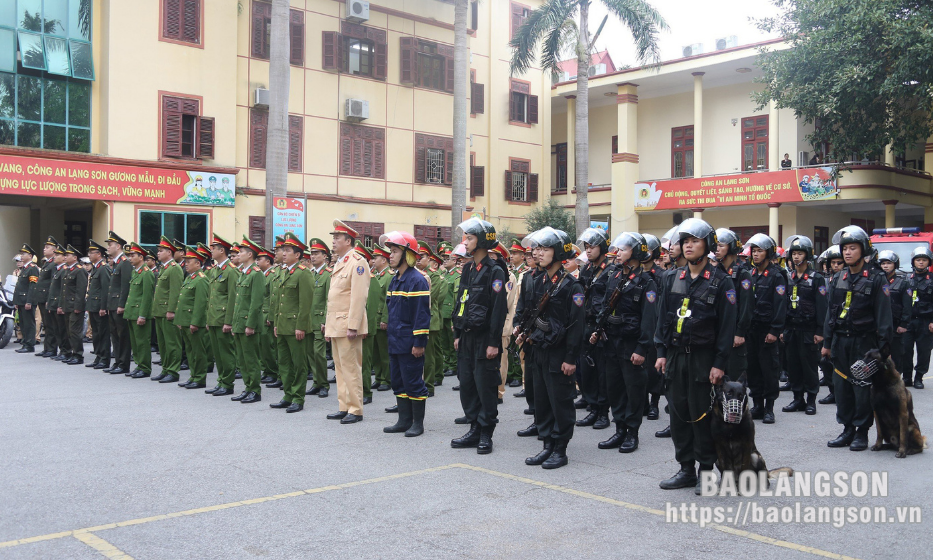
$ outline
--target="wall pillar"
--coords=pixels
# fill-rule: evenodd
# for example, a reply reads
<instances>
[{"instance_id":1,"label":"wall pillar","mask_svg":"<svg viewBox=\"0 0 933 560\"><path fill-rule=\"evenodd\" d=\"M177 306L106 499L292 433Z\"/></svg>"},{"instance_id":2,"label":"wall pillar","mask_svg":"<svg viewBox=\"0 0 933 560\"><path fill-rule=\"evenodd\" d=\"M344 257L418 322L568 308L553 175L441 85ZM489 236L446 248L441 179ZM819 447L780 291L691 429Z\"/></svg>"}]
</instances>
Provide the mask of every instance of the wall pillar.
<instances>
[{"instance_id":1,"label":"wall pillar","mask_svg":"<svg viewBox=\"0 0 933 560\"><path fill-rule=\"evenodd\" d=\"M882 201L885 206L885 228L892 228L896 227L896 215L895 208L898 201L896 200L884 200ZM870 234L872 232L866 232Z\"/></svg>"},{"instance_id":2,"label":"wall pillar","mask_svg":"<svg viewBox=\"0 0 933 560\"><path fill-rule=\"evenodd\" d=\"M703 78L704 72L692 72L694 79L694 177L703 177L702 169L703 125Z\"/></svg>"},{"instance_id":3,"label":"wall pillar","mask_svg":"<svg viewBox=\"0 0 933 560\"><path fill-rule=\"evenodd\" d=\"M779 140L779 113L776 104L773 100L769 102L769 157L768 162L769 166L769 170L773 171L780 170L780 166L781 158Z\"/></svg>"},{"instance_id":4,"label":"wall pillar","mask_svg":"<svg viewBox=\"0 0 933 560\"><path fill-rule=\"evenodd\" d=\"M624 231L639 231L638 217L634 210L635 185L639 180L639 161L637 141L637 123L638 107L637 84L625 83L617 86L617 128L618 140L617 153L612 154L611 178L612 176L610 230L610 239Z\"/></svg>"},{"instance_id":5,"label":"wall pillar","mask_svg":"<svg viewBox=\"0 0 933 560\"><path fill-rule=\"evenodd\" d=\"M704 209L702 208L696 208L692 209L693 216L691 217L699 219L703 219L703 213Z\"/></svg>"},{"instance_id":6,"label":"wall pillar","mask_svg":"<svg viewBox=\"0 0 933 560\"><path fill-rule=\"evenodd\" d=\"M567 194L570 195L575 187L575 129L576 97L574 94L567 97L566 131L567 153ZM574 201L573 196L569 200Z\"/></svg>"},{"instance_id":7,"label":"wall pillar","mask_svg":"<svg viewBox=\"0 0 933 560\"><path fill-rule=\"evenodd\" d=\"M769 213L769 236L773 239L780 245L781 241L779 238L780 233L779 222L779 208L782 203L768 203Z\"/></svg>"},{"instance_id":8,"label":"wall pillar","mask_svg":"<svg viewBox=\"0 0 933 560\"><path fill-rule=\"evenodd\" d=\"M890 144L885 147L884 154L884 163L894 168L895 164L895 156L893 148L893 144Z\"/></svg>"}]
</instances>

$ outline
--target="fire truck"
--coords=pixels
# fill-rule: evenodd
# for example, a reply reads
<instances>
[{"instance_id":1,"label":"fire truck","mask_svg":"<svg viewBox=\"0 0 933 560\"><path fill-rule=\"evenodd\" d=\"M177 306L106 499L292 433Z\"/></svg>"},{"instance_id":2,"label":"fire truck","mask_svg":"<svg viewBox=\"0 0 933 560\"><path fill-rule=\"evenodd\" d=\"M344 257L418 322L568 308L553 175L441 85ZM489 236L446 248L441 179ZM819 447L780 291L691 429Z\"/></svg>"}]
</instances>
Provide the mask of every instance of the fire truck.
<instances>
[{"instance_id":1,"label":"fire truck","mask_svg":"<svg viewBox=\"0 0 933 560\"><path fill-rule=\"evenodd\" d=\"M892 250L897 254L900 260L900 270L911 271L910 255L917 246L924 246L933 250L933 232L925 232L919 227L911 227L909 228L891 228L873 229L871 237L872 246L879 251Z\"/></svg>"}]
</instances>

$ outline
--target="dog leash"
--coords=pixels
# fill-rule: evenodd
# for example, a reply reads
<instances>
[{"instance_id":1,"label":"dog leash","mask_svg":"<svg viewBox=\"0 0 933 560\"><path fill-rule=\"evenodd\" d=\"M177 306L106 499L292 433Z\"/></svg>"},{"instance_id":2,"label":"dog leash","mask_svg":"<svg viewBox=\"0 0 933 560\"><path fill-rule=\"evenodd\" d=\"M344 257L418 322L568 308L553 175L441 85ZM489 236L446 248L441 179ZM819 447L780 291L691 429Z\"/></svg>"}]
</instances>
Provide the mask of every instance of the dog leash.
<instances>
[{"instance_id":1,"label":"dog leash","mask_svg":"<svg viewBox=\"0 0 933 560\"><path fill-rule=\"evenodd\" d=\"M669 407L670 411L671 411L677 416L680 421L687 423L695 423L699 422L705 418L709 413L713 411L713 403L716 397L715 392L715 386L711 386L710 397L710 404L709 408L696 419L691 421L689 420L684 420L677 412L675 407Z\"/></svg>"}]
</instances>

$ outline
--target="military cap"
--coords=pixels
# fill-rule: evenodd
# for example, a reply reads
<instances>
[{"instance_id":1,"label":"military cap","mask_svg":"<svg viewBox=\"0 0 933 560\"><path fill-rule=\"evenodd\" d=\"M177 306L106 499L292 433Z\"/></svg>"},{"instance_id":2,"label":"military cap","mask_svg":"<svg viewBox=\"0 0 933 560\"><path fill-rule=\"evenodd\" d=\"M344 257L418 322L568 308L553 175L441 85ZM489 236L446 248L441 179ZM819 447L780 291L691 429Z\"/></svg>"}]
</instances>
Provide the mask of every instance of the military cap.
<instances>
[{"instance_id":1,"label":"military cap","mask_svg":"<svg viewBox=\"0 0 933 560\"><path fill-rule=\"evenodd\" d=\"M60 245L59 243L54 237L50 235L45 243L45 245L51 245L54 247L56 247Z\"/></svg>"},{"instance_id":2,"label":"military cap","mask_svg":"<svg viewBox=\"0 0 933 560\"><path fill-rule=\"evenodd\" d=\"M390 253L388 249L377 244L373 246L372 252L373 256L381 256L387 259L390 257Z\"/></svg>"},{"instance_id":3,"label":"military cap","mask_svg":"<svg viewBox=\"0 0 933 560\"><path fill-rule=\"evenodd\" d=\"M509 250L511 252L520 252L524 253L525 249L522 245L520 240L516 238L512 238L511 243Z\"/></svg>"},{"instance_id":4,"label":"military cap","mask_svg":"<svg viewBox=\"0 0 933 560\"><path fill-rule=\"evenodd\" d=\"M169 238L165 236L161 236L160 241L157 246L157 248L163 248L168 250L173 253L176 251L176 247L173 243Z\"/></svg>"},{"instance_id":5,"label":"military cap","mask_svg":"<svg viewBox=\"0 0 933 560\"><path fill-rule=\"evenodd\" d=\"M29 246L29 245L24 243L21 249L20 250L21 253L28 253L31 255L36 256L37 254L34 249Z\"/></svg>"},{"instance_id":6,"label":"military cap","mask_svg":"<svg viewBox=\"0 0 933 560\"><path fill-rule=\"evenodd\" d=\"M318 238L312 238L308 240L308 251L321 251L330 256L330 249L328 245L322 240Z\"/></svg>"},{"instance_id":7,"label":"military cap","mask_svg":"<svg viewBox=\"0 0 933 560\"><path fill-rule=\"evenodd\" d=\"M209 248L201 242L197 243L196 251L200 254L206 259L211 257L211 253Z\"/></svg>"},{"instance_id":8,"label":"military cap","mask_svg":"<svg viewBox=\"0 0 933 560\"><path fill-rule=\"evenodd\" d=\"M122 246L126 246L128 242L118 235L113 231L109 231L109 237L104 241L107 243L114 242L119 244ZM50 236L50 240L52 239Z\"/></svg>"},{"instance_id":9,"label":"military cap","mask_svg":"<svg viewBox=\"0 0 933 560\"><path fill-rule=\"evenodd\" d=\"M274 261L274 253L271 251L263 247L256 245L259 250L257 257L267 257L270 261Z\"/></svg>"},{"instance_id":10,"label":"military cap","mask_svg":"<svg viewBox=\"0 0 933 560\"><path fill-rule=\"evenodd\" d=\"M83 257L84 255L70 244L68 244L65 250L65 254L70 254L74 255L79 258Z\"/></svg>"},{"instance_id":11,"label":"military cap","mask_svg":"<svg viewBox=\"0 0 933 560\"><path fill-rule=\"evenodd\" d=\"M185 248L185 254L184 258L187 259L189 258L196 259L201 263L203 263L206 257L201 253L199 252L197 247L189 246Z\"/></svg>"},{"instance_id":12,"label":"military cap","mask_svg":"<svg viewBox=\"0 0 933 560\"><path fill-rule=\"evenodd\" d=\"M301 253L307 250L307 246L292 232L286 232L284 236L283 246L290 246L298 248Z\"/></svg>"},{"instance_id":13,"label":"military cap","mask_svg":"<svg viewBox=\"0 0 933 560\"><path fill-rule=\"evenodd\" d=\"M186 250L186 244L182 242L176 238L172 239L172 243L175 248L176 252L180 251L185 252Z\"/></svg>"},{"instance_id":14,"label":"military cap","mask_svg":"<svg viewBox=\"0 0 933 560\"><path fill-rule=\"evenodd\" d=\"M258 257L263 250L261 247L260 247L246 236L244 235L242 240L239 245L242 249L247 249L254 253L254 257Z\"/></svg>"},{"instance_id":15,"label":"military cap","mask_svg":"<svg viewBox=\"0 0 933 560\"><path fill-rule=\"evenodd\" d=\"M92 239L88 241L88 252L93 251L91 250L96 250L102 253L106 252L105 248L101 245Z\"/></svg>"},{"instance_id":16,"label":"military cap","mask_svg":"<svg viewBox=\"0 0 933 560\"><path fill-rule=\"evenodd\" d=\"M227 241L220 236L214 232L213 238L210 244L211 246L216 245L221 245L224 249L229 250L231 249L233 244Z\"/></svg>"},{"instance_id":17,"label":"military cap","mask_svg":"<svg viewBox=\"0 0 933 560\"><path fill-rule=\"evenodd\" d=\"M62 254L63 256L66 252L66 249L61 244L57 244L54 252L57 254Z\"/></svg>"},{"instance_id":18,"label":"military cap","mask_svg":"<svg viewBox=\"0 0 933 560\"><path fill-rule=\"evenodd\" d=\"M284 241L284 237L282 236L275 236L275 243L273 248L276 249L280 248L283 245Z\"/></svg>"},{"instance_id":19,"label":"military cap","mask_svg":"<svg viewBox=\"0 0 933 560\"><path fill-rule=\"evenodd\" d=\"M372 260L372 253L359 241L357 241L355 247L355 251L362 256L368 261Z\"/></svg>"},{"instance_id":20,"label":"military cap","mask_svg":"<svg viewBox=\"0 0 933 560\"><path fill-rule=\"evenodd\" d=\"M354 239L356 239L359 237L359 233L355 230L340 220L334 220L333 224L334 230L331 234L342 233L349 235Z\"/></svg>"}]
</instances>

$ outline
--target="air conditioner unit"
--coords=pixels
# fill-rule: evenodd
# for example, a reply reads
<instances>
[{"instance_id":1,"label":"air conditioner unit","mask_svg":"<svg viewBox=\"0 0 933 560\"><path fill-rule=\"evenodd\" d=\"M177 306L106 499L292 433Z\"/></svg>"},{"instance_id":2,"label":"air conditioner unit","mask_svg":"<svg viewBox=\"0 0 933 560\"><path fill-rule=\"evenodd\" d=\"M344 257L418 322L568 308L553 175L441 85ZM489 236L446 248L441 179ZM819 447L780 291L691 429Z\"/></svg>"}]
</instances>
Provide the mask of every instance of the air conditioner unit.
<instances>
[{"instance_id":1,"label":"air conditioner unit","mask_svg":"<svg viewBox=\"0 0 933 560\"><path fill-rule=\"evenodd\" d=\"M262 88L256 88L254 95L254 106L257 107L268 108L270 101L270 90Z\"/></svg>"},{"instance_id":2,"label":"air conditioner unit","mask_svg":"<svg viewBox=\"0 0 933 560\"><path fill-rule=\"evenodd\" d=\"M346 19L352 22L361 23L366 21L370 18L369 14L370 10L370 5L368 1L364 0L347 0L347 12Z\"/></svg>"},{"instance_id":3,"label":"air conditioner unit","mask_svg":"<svg viewBox=\"0 0 933 560\"><path fill-rule=\"evenodd\" d=\"M368 101L359 99L347 99L345 107L345 116L347 120L358 122L359 121L369 118L369 112Z\"/></svg>"},{"instance_id":4,"label":"air conditioner unit","mask_svg":"<svg viewBox=\"0 0 933 560\"><path fill-rule=\"evenodd\" d=\"M588 72L588 76L592 77L605 74L606 72L606 64L600 63L601 64L596 64L589 67Z\"/></svg>"},{"instance_id":5,"label":"air conditioner unit","mask_svg":"<svg viewBox=\"0 0 933 560\"><path fill-rule=\"evenodd\" d=\"M567 82L571 80L571 76L570 76L569 72L560 72L555 75L553 79L554 83L558 83Z\"/></svg>"},{"instance_id":6,"label":"air conditioner unit","mask_svg":"<svg viewBox=\"0 0 933 560\"><path fill-rule=\"evenodd\" d=\"M699 43L683 47L683 57L688 57L697 55L702 54L703 50L703 45Z\"/></svg>"},{"instance_id":7,"label":"air conditioner unit","mask_svg":"<svg viewBox=\"0 0 933 560\"><path fill-rule=\"evenodd\" d=\"M716 39L716 50L722 50L738 46L737 36L733 35L728 37Z\"/></svg>"}]
</instances>

